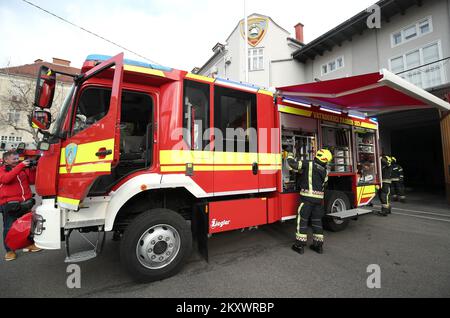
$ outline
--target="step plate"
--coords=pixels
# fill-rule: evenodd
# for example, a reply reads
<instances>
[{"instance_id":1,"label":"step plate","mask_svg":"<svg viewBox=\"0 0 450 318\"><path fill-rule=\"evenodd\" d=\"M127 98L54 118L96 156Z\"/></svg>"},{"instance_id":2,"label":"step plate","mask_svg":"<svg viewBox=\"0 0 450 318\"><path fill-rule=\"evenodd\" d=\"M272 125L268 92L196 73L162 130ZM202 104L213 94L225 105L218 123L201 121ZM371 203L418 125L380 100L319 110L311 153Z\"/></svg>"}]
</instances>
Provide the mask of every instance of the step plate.
<instances>
[{"instance_id":1,"label":"step plate","mask_svg":"<svg viewBox=\"0 0 450 318\"><path fill-rule=\"evenodd\" d=\"M330 214L326 215L328 216L340 219L354 218L355 217L362 215L373 213L373 210L359 208L356 209L348 210L341 212Z\"/></svg>"},{"instance_id":2,"label":"step plate","mask_svg":"<svg viewBox=\"0 0 450 318\"><path fill-rule=\"evenodd\" d=\"M91 251L85 251L77 253L75 253L69 257L66 257L65 262L66 263L77 263L84 262L91 259L95 258L97 255L97 253L93 250L89 250Z\"/></svg>"}]
</instances>

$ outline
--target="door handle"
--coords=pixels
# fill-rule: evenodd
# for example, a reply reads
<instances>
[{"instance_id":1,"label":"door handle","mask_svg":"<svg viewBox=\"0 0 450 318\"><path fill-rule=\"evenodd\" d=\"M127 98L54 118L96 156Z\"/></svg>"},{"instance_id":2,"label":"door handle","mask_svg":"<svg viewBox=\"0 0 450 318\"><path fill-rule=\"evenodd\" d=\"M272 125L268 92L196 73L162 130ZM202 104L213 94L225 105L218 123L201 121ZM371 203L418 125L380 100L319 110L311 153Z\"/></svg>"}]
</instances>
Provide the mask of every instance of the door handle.
<instances>
[{"instance_id":1,"label":"door handle","mask_svg":"<svg viewBox=\"0 0 450 318\"><path fill-rule=\"evenodd\" d=\"M253 175L257 175L259 170L258 163L256 162L254 163L253 163L252 167Z\"/></svg>"},{"instance_id":2,"label":"door handle","mask_svg":"<svg viewBox=\"0 0 450 318\"><path fill-rule=\"evenodd\" d=\"M105 148L100 148L96 154L95 155L101 159L105 159L106 157L107 156L112 154L113 153L112 150L108 150Z\"/></svg>"}]
</instances>

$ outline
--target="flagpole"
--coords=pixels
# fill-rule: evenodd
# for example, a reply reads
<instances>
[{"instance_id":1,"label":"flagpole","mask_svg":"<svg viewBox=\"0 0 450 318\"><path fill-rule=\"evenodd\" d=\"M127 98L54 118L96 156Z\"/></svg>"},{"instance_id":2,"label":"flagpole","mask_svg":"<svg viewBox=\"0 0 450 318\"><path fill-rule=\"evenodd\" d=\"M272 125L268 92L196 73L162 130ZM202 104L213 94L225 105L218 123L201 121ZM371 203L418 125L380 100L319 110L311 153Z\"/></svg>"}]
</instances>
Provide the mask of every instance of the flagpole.
<instances>
[{"instance_id":1,"label":"flagpole","mask_svg":"<svg viewBox=\"0 0 450 318\"><path fill-rule=\"evenodd\" d=\"M249 65L248 61L249 57L248 50L248 23L246 9L246 0L244 0L244 31L245 29L244 36L244 46L245 66L245 82L248 83L249 81Z\"/></svg>"}]
</instances>

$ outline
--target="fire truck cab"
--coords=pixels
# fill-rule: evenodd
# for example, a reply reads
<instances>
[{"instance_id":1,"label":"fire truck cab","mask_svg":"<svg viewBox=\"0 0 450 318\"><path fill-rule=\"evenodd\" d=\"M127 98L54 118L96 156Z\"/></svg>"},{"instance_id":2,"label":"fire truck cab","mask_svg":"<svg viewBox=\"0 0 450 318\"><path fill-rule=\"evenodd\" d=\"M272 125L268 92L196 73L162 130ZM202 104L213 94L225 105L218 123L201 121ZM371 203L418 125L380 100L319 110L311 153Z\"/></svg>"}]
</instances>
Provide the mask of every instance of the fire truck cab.
<instances>
[{"instance_id":1,"label":"fire truck cab","mask_svg":"<svg viewBox=\"0 0 450 318\"><path fill-rule=\"evenodd\" d=\"M173 69L124 59L122 53L114 57L95 55L87 57L80 75L74 75L74 85L62 107L53 130L49 133L49 115L56 77L52 70L41 69L37 83L35 109L31 121L46 136L38 148L44 152L38 163L36 191L44 200L34 213L33 230L36 245L45 249L60 249L64 240L67 254L66 262L78 262L93 258L101 252L106 232L112 231L121 236L120 259L132 276L141 281L161 280L178 272L190 255L193 237L197 239L201 251L207 258L207 239L212 234L239 229L255 227L296 218L299 194L295 173L289 170L281 155L284 149L292 149L298 160L312 160L319 148L328 148L333 154L325 203L327 215L324 220L329 230L338 231L345 229L350 219L372 211L359 208L372 202L381 181L378 123L360 112L336 106L345 104L345 98L336 93L332 96L309 89L306 94L303 86L283 88L273 92L248 84L204 77ZM74 254L69 244L72 231L99 233L94 250ZM387 88L387 72L377 74L372 80Z\"/></svg>"}]
</instances>

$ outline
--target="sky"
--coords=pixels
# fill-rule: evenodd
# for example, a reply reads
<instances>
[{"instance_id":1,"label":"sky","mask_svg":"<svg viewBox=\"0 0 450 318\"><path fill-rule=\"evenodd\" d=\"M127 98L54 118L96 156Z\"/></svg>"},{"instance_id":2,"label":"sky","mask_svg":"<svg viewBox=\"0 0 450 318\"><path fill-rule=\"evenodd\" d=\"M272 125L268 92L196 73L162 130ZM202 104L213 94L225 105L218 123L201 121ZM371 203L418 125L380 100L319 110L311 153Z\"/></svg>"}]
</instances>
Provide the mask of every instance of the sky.
<instances>
[{"instance_id":1,"label":"sky","mask_svg":"<svg viewBox=\"0 0 450 318\"><path fill-rule=\"evenodd\" d=\"M202 66L213 54L212 49L217 42L224 43L244 15L244 0L59 0L28 0L31 2L86 29L104 37L159 64L188 71L197 66ZM30 64L39 58L49 62L54 57L70 60L75 67L80 67L87 56L93 54L115 55L125 50L113 45L32 6L21 0L0 0L0 67ZM374 4L377 0L246 0L247 14L257 13L269 16L278 24L295 36L294 26L300 22L305 25L304 31L305 43L309 42ZM126 51L124 57L137 60L144 59Z\"/></svg>"}]
</instances>

